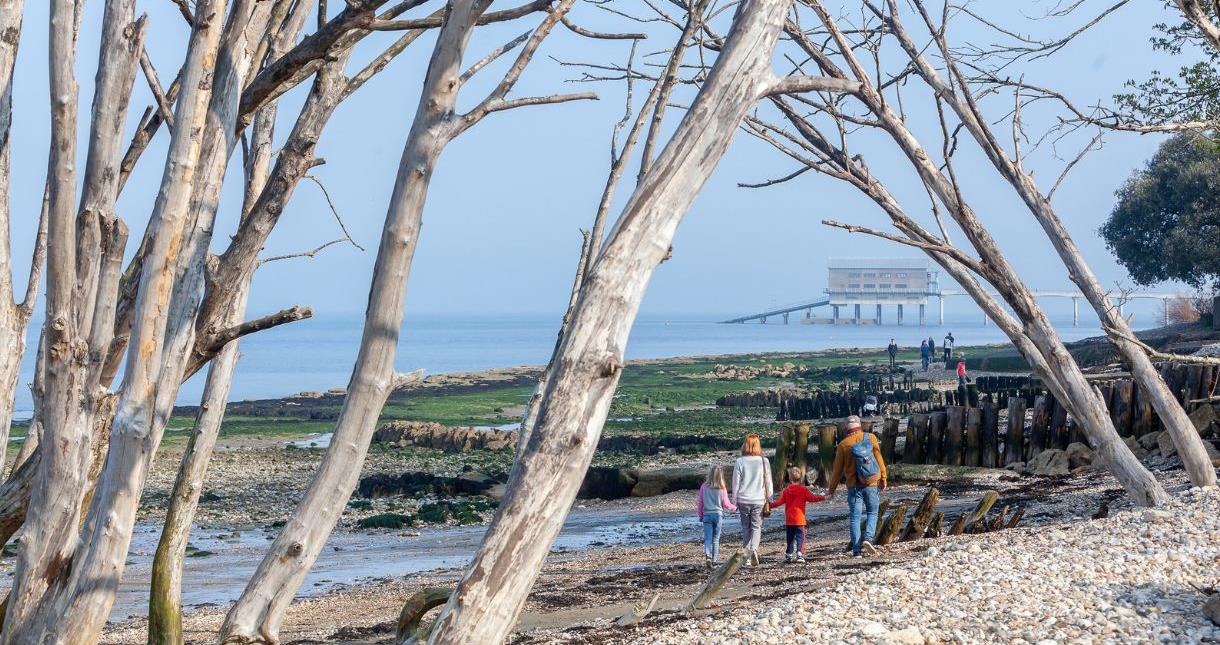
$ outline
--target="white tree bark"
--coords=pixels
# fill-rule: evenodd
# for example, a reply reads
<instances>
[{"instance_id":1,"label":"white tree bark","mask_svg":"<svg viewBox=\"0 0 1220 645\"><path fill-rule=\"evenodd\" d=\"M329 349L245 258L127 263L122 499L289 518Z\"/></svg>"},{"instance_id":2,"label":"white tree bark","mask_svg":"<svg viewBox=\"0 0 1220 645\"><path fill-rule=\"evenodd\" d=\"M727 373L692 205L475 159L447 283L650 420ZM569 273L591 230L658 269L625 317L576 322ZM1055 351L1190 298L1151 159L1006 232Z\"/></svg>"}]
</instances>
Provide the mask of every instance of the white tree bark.
<instances>
[{"instance_id":1,"label":"white tree bark","mask_svg":"<svg viewBox=\"0 0 1220 645\"><path fill-rule=\"evenodd\" d=\"M622 368L624 347L648 280L667 252L677 227L722 155L745 114L775 82L770 59L791 0L747 0L740 5L731 30L711 72L668 145L635 190L586 281L538 406L536 425L514 464L506 494L476 555L432 630L430 643L502 643L513 626L568 511L595 449Z\"/></svg>"},{"instance_id":2,"label":"white tree bark","mask_svg":"<svg viewBox=\"0 0 1220 645\"><path fill-rule=\"evenodd\" d=\"M63 448L44 451L35 479L23 540L19 553L0 643L35 642L22 635L32 631L31 618L49 585L61 579L75 547L88 438L86 430L78 422L84 341L75 327L75 299L76 233L75 220L77 86L74 72L75 54L75 3L71 0L52 0L50 7L50 72L51 150L48 166L48 268L46 338L46 396L42 418L44 443Z\"/></svg>"},{"instance_id":3,"label":"white tree bark","mask_svg":"<svg viewBox=\"0 0 1220 645\"><path fill-rule=\"evenodd\" d=\"M1004 179L1009 182L1041 226L1067 268L1069 275L1098 315L1112 342L1131 369L1133 377L1143 392L1147 393L1159 417L1172 438L1192 484L1204 487L1217 485L1216 474L1200 437L1193 424L1142 348L1132 340L1134 333L1094 274L1047 198L1039 190L1032 176L1002 148L984 120L963 78L950 57L949 62L950 77L958 79L962 94L957 93L952 84L941 77L903 28L897 17L897 6L894 0L888 0L890 26L920 75L949 105ZM1192 2L1179 2L1185 12Z\"/></svg>"},{"instance_id":4,"label":"white tree bark","mask_svg":"<svg viewBox=\"0 0 1220 645\"><path fill-rule=\"evenodd\" d=\"M1100 458L1138 504L1155 507L1168 501L1168 494L1119 438L1105 406L1062 343L1050 322L996 242L950 180L946 178L900 117L870 83L868 71L859 62L842 32L819 0L808 1L834 39L855 80L862 83L857 95L875 116L879 127L888 133L905 155L928 188L946 208L979 254L987 270L986 279L991 282L1024 324L1024 333L1039 349L1051 370L1057 373L1065 395ZM832 62L819 60L819 65L834 67Z\"/></svg>"},{"instance_id":5,"label":"white tree bark","mask_svg":"<svg viewBox=\"0 0 1220 645\"><path fill-rule=\"evenodd\" d=\"M286 609L326 541L353 490L377 420L394 383L394 362L402 321L406 287L419 232L430 176L450 134L450 123L457 100L461 60L476 21L489 4L489 0L454 0L449 6L429 66L416 116L407 140L390 203L373 276L360 349L330 446L299 507L272 545L242 595L226 617L220 640L227 643L278 643L278 627Z\"/></svg>"}]
</instances>

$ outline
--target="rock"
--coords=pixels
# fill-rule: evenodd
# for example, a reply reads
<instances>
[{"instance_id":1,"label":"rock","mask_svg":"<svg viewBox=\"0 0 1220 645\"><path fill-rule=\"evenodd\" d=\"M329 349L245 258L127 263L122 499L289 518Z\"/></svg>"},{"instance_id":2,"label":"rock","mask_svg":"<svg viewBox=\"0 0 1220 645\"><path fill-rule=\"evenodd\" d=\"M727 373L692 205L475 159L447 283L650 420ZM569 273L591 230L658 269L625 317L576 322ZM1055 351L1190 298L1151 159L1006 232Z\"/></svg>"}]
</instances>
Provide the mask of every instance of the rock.
<instances>
[{"instance_id":1,"label":"rock","mask_svg":"<svg viewBox=\"0 0 1220 645\"><path fill-rule=\"evenodd\" d=\"M651 497L679 490L697 490L704 480L707 472L706 467L701 465L693 466L675 466L635 471L637 483L631 490L631 497Z\"/></svg>"},{"instance_id":2,"label":"rock","mask_svg":"<svg viewBox=\"0 0 1220 645\"><path fill-rule=\"evenodd\" d=\"M633 488L637 481L634 471L615 467L593 466L588 469L578 494L578 498L620 499L630 496Z\"/></svg>"},{"instance_id":3,"label":"rock","mask_svg":"<svg viewBox=\"0 0 1220 645\"><path fill-rule=\"evenodd\" d=\"M1220 626L1220 594L1212 594L1203 605L1203 614L1215 625Z\"/></svg>"},{"instance_id":4,"label":"rock","mask_svg":"<svg viewBox=\"0 0 1220 645\"><path fill-rule=\"evenodd\" d=\"M1030 473L1040 476L1064 476L1070 474L1070 465L1066 451L1058 449L1049 449L1041 452L1027 465Z\"/></svg>"},{"instance_id":5,"label":"rock","mask_svg":"<svg viewBox=\"0 0 1220 645\"><path fill-rule=\"evenodd\" d=\"M1014 462L1004 467L1008 470L1020 474L1024 474L1026 471L1027 462Z\"/></svg>"},{"instance_id":6,"label":"rock","mask_svg":"<svg viewBox=\"0 0 1220 645\"><path fill-rule=\"evenodd\" d=\"M435 422L393 421L385 424L374 433L372 443L387 443L402 447L415 446L437 449L449 452L465 452L473 450L493 450L497 451L512 450L517 443L518 433L514 430L480 429L465 427L448 427Z\"/></svg>"},{"instance_id":7,"label":"rock","mask_svg":"<svg viewBox=\"0 0 1220 645\"><path fill-rule=\"evenodd\" d=\"M1214 443L1210 440L1204 439L1202 443L1207 454L1213 465L1213 466L1220 467L1220 449L1217 449Z\"/></svg>"},{"instance_id":8,"label":"rock","mask_svg":"<svg viewBox=\"0 0 1220 645\"><path fill-rule=\"evenodd\" d=\"M868 622L861 628L860 633L865 636L875 637L888 632L887 628L882 624L875 622Z\"/></svg>"},{"instance_id":9,"label":"rock","mask_svg":"<svg viewBox=\"0 0 1220 645\"><path fill-rule=\"evenodd\" d=\"M428 495L444 497L459 495L483 495L488 493L498 482L492 478L477 472L465 473L457 477L444 477L422 472L405 472L398 475L376 473L360 478L357 489L357 496L364 498L379 498L396 495L403 495L417 497Z\"/></svg>"},{"instance_id":10,"label":"rock","mask_svg":"<svg viewBox=\"0 0 1220 645\"><path fill-rule=\"evenodd\" d=\"M1209 404L1202 404L1194 410L1189 415L1193 425L1200 434L1205 437L1214 434L1218 420L1216 412L1213 406Z\"/></svg>"},{"instance_id":11,"label":"rock","mask_svg":"<svg viewBox=\"0 0 1220 645\"><path fill-rule=\"evenodd\" d=\"M1139 444L1146 450L1150 451L1156 449L1158 446L1158 439L1161 432L1159 431L1145 434L1138 439Z\"/></svg>"},{"instance_id":12,"label":"rock","mask_svg":"<svg viewBox=\"0 0 1220 645\"><path fill-rule=\"evenodd\" d=\"M1152 523L1162 522L1174 519L1175 515L1172 513L1167 511L1154 509L1148 509L1143 511L1142 516L1145 522Z\"/></svg>"},{"instance_id":13,"label":"rock","mask_svg":"<svg viewBox=\"0 0 1220 645\"><path fill-rule=\"evenodd\" d=\"M1169 432L1162 432L1157 438L1157 442L1160 453L1162 457L1171 457L1176 455L1177 449L1172 437Z\"/></svg>"},{"instance_id":14,"label":"rock","mask_svg":"<svg viewBox=\"0 0 1220 645\"><path fill-rule=\"evenodd\" d=\"M1128 436L1123 439L1123 441L1131 451L1137 459L1142 459L1148 456L1149 452L1139 443L1138 439L1132 436Z\"/></svg>"},{"instance_id":15,"label":"rock","mask_svg":"<svg viewBox=\"0 0 1220 645\"><path fill-rule=\"evenodd\" d=\"M900 630L891 631L882 635L881 639L889 643L895 643L905 645L923 645L926 641L916 626L911 626Z\"/></svg>"},{"instance_id":16,"label":"rock","mask_svg":"<svg viewBox=\"0 0 1220 645\"><path fill-rule=\"evenodd\" d=\"M1070 443L1065 452L1069 463L1069 467L1073 470L1083 466L1091 466L1095 456L1092 450L1086 445L1080 442Z\"/></svg>"}]
</instances>

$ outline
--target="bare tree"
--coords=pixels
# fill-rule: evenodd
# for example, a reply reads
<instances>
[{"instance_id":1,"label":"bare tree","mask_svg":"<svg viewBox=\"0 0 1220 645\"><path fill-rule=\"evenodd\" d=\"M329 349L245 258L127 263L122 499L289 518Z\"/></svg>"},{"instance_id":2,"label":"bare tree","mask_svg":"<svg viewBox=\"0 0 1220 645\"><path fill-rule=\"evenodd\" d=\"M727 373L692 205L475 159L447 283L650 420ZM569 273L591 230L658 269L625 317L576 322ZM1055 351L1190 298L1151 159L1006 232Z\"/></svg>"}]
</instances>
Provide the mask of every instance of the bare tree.
<instances>
[{"instance_id":1,"label":"bare tree","mask_svg":"<svg viewBox=\"0 0 1220 645\"><path fill-rule=\"evenodd\" d=\"M950 79L943 79L898 19L898 9L894 0L887 0L888 10L883 11L866 0L866 5L887 24L918 74L957 116L964 129L972 136L996 169L1020 197L1043 230L1067 268L1069 276L1093 307L1110 339L1130 368L1134 379L1148 396L1161 421L1172 437L1191 481L1198 486L1215 486L1216 475L1199 436L1188 416L1141 347L1132 340L1134 333L1094 274L1046 196L1040 191L1031 173L1022 166L1018 138L1014 134L1014 150L1009 153L989 126L975 98L975 92L956 64L945 38L945 24L935 25L920 0L912 0L937 44ZM1015 129L1020 127L1018 112L1013 115Z\"/></svg>"},{"instance_id":2,"label":"bare tree","mask_svg":"<svg viewBox=\"0 0 1220 645\"><path fill-rule=\"evenodd\" d=\"M808 89L849 90L856 84L825 78L778 79L771 68L771 58L790 0L747 0L740 5L725 44L693 104L657 160L641 180L585 281L538 405L537 422L515 460L505 496L476 555L435 624L429 643L501 643L515 622L588 467L621 372L627 336L652 273L666 255L676 228L722 155L746 112L762 97L786 87L802 85Z\"/></svg>"},{"instance_id":3,"label":"bare tree","mask_svg":"<svg viewBox=\"0 0 1220 645\"><path fill-rule=\"evenodd\" d=\"M10 139L12 120L12 83L23 13L23 0L2 0L0 4L0 34L13 34L0 39L0 349L0 396L0 446L8 446L21 360L25 351L25 333L32 315L44 261L46 232L46 210L41 214L28 281L21 302L15 301L10 232ZM0 472L7 454L0 451Z\"/></svg>"},{"instance_id":4,"label":"bare tree","mask_svg":"<svg viewBox=\"0 0 1220 645\"><path fill-rule=\"evenodd\" d=\"M890 79L880 78L882 46L874 40L889 30L860 30L862 42L853 43L819 0L803 0L816 14L827 46L820 45L794 23L788 23L788 34L812 63L832 77L859 81L862 88L851 97L865 106L865 115L847 115L836 102L806 98L801 102L832 118L837 147L811 121L784 102L775 102L788 121L798 130L799 136L787 136L790 142L816 158L806 160L805 166L848 180L880 204L904 235L896 239L924 248L967 288L1006 332L1021 332L1013 340L1039 373L1049 375L1047 383L1084 427L1098 454L1137 502L1154 506L1168 499L1163 489L1118 438L1106 409L1058 337L1051 324L994 239L962 195L951 161L956 141L949 125L942 122L942 166L938 166L895 108L903 105L903 98L889 99L883 93L887 87L898 93L896 80L910 74L902 64ZM877 129L888 135L911 165L934 198L933 211L940 228L940 236L932 236L904 216L891 196L873 183L877 181L858 156L847 152L847 125ZM991 283L1022 323L1019 328L994 315L997 309L983 291L971 287L974 280L963 268ZM935 202L941 203L978 254L978 260L953 247ZM876 59L868 65L860 60L857 50L873 55ZM757 121L754 126L759 133L780 132ZM942 99L935 98L938 109Z\"/></svg>"},{"instance_id":5,"label":"bare tree","mask_svg":"<svg viewBox=\"0 0 1220 645\"><path fill-rule=\"evenodd\" d=\"M489 59L477 62L464 74L460 65L471 34L489 4L489 0L455 0L448 5L432 55L416 115L404 149L376 261L361 346L330 446L298 509L275 540L242 595L226 617L221 633L222 643L278 642L278 629L284 613L338 519L356 483L378 417L388 395L420 374L395 375L393 365L402 321L405 292L432 172L446 144L491 113L518 107L593 98L589 93L541 97L507 98L543 40L570 8L574 0L559 0L523 46L511 68L485 99L465 114L456 112L456 101L464 81L485 66ZM506 47L492 52L492 59L508 52ZM412 29L420 22L403 21Z\"/></svg>"}]
</instances>

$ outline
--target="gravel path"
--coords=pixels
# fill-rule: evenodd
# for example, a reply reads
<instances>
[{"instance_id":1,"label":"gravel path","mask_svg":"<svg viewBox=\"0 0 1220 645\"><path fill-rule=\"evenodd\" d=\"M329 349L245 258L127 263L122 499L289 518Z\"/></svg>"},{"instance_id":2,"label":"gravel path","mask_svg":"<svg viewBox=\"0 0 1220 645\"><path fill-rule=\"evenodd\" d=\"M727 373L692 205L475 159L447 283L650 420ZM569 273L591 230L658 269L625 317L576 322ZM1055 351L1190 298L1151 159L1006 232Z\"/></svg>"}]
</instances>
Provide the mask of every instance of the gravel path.
<instances>
[{"instance_id":1,"label":"gravel path","mask_svg":"<svg viewBox=\"0 0 1220 645\"><path fill-rule=\"evenodd\" d=\"M886 643L997 642L1050 644L1057 643L1162 642L1183 643L1220 642L1220 628L1203 616L1204 588L1220 586L1220 491L1191 489L1178 494L1173 505L1163 510L1128 510L1103 519L939 540L913 561L885 566L843 579L823 593L801 593L747 608L673 623L648 634L653 643Z\"/></svg>"}]
</instances>

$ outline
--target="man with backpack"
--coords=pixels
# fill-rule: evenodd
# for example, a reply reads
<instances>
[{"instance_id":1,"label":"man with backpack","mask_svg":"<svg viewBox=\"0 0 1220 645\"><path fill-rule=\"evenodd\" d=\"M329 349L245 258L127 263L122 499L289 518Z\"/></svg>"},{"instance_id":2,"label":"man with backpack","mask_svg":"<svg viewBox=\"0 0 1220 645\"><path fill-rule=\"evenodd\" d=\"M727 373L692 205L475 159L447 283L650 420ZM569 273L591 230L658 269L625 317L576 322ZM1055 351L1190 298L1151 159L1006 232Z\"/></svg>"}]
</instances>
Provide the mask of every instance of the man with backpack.
<instances>
[{"instance_id":1,"label":"man with backpack","mask_svg":"<svg viewBox=\"0 0 1220 645\"><path fill-rule=\"evenodd\" d=\"M895 340L893 337L887 347L887 351L889 358L889 364L892 371L896 365L896 356L899 348Z\"/></svg>"},{"instance_id":2,"label":"man with backpack","mask_svg":"<svg viewBox=\"0 0 1220 645\"><path fill-rule=\"evenodd\" d=\"M860 418L854 415L847 418L848 435L837 445L832 475L828 481L828 497L833 498L837 487L842 479L846 480L849 510L850 547L854 558L860 558L862 554L875 555L876 550L872 544L878 520L879 492L885 489L887 484L886 468L882 457L878 439L872 432L864 433Z\"/></svg>"}]
</instances>

